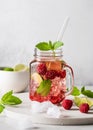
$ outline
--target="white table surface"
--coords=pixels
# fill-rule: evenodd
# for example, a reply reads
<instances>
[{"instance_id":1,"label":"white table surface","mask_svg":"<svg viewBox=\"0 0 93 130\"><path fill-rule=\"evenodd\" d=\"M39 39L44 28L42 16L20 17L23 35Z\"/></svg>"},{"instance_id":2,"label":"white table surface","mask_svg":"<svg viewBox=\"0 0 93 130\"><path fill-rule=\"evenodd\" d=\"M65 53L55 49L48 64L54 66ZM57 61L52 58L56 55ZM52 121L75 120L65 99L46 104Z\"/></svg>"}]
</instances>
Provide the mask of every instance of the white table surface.
<instances>
[{"instance_id":1,"label":"white table surface","mask_svg":"<svg viewBox=\"0 0 93 130\"><path fill-rule=\"evenodd\" d=\"M28 130L52 130L50 129L57 130L80 130L78 129L83 130L93 130L93 125L80 125L70 126L66 126L52 125L48 125L34 124L33 127L29 127L29 126L25 128L20 126L18 126L18 122L17 121L6 117L2 115L0 115L0 130L23 130L21 129Z\"/></svg>"},{"instance_id":2,"label":"white table surface","mask_svg":"<svg viewBox=\"0 0 93 130\"><path fill-rule=\"evenodd\" d=\"M26 130L51 130L51 129L55 130L59 129L57 130L65 130L63 129L68 130L80 130L78 129L83 130L89 130L87 129L92 130L93 129L93 125L68 125L64 126L60 125L51 125L37 124L31 124L30 126L30 122L24 126L24 122L23 121L12 118L6 116L5 113L1 113L3 114L0 114L0 130L23 130L21 129Z\"/></svg>"}]
</instances>

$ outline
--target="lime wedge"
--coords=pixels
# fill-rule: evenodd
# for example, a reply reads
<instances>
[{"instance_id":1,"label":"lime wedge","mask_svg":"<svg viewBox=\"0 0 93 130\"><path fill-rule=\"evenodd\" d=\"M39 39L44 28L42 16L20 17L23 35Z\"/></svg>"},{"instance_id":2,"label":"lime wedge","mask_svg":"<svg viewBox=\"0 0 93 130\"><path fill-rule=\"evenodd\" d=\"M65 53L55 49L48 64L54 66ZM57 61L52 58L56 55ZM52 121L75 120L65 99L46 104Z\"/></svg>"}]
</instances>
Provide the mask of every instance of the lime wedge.
<instances>
[{"instance_id":1,"label":"lime wedge","mask_svg":"<svg viewBox=\"0 0 93 130\"><path fill-rule=\"evenodd\" d=\"M7 71L14 71L14 69L9 67L6 67L2 70Z\"/></svg>"},{"instance_id":2,"label":"lime wedge","mask_svg":"<svg viewBox=\"0 0 93 130\"><path fill-rule=\"evenodd\" d=\"M92 99L85 97L75 97L74 100L74 104L75 102L76 106L80 107L79 106L84 103L88 103L88 104L91 108L93 105L93 99Z\"/></svg>"},{"instance_id":3,"label":"lime wedge","mask_svg":"<svg viewBox=\"0 0 93 130\"><path fill-rule=\"evenodd\" d=\"M87 98L87 102L91 108L93 105L93 100L89 98Z\"/></svg>"},{"instance_id":4,"label":"lime wedge","mask_svg":"<svg viewBox=\"0 0 93 130\"><path fill-rule=\"evenodd\" d=\"M23 64L18 64L14 67L14 71L28 71L29 70L27 66Z\"/></svg>"},{"instance_id":5,"label":"lime wedge","mask_svg":"<svg viewBox=\"0 0 93 130\"><path fill-rule=\"evenodd\" d=\"M43 79L42 78L39 74L35 72L35 74L34 72L31 76L31 79L35 81L37 83L38 83L39 86L40 84L41 83Z\"/></svg>"}]
</instances>

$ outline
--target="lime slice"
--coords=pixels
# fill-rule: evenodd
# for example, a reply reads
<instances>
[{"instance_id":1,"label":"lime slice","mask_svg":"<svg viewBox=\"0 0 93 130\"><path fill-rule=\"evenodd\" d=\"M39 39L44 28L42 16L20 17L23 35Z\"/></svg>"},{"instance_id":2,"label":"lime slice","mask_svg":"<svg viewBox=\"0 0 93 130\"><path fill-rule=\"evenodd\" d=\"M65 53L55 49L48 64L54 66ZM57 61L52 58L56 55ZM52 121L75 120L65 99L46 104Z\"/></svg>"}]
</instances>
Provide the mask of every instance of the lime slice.
<instances>
[{"instance_id":1,"label":"lime slice","mask_svg":"<svg viewBox=\"0 0 93 130\"><path fill-rule=\"evenodd\" d=\"M31 79L35 81L37 83L38 83L39 86L40 84L41 83L43 79L42 78L39 74L35 72L35 74L34 72L31 76Z\"/></svg>"},{"instance_id":2,"label":"lime slice","mask_svg":"<svg viewBox=\"0 0 93 130\"><path fill-rule=\"evenodd\" d=\"M29 70L27 66L23 64L18 64L14 67L14 71L28 71Z\"/></svg>"},{"instance_id":3,"label":"lime slice","mask_svg":"<svg viewBox=\"0 0 93 130\"><path fill-rule=\"evenodd\" d=\"M87 102L91 108L93 105L93 100L89 98L87 98Z\"/></svg>"},{"instance_id":4,"label":"lime slice","mask_svg":"<svg viewBox=\"0 0 93 130\"><path fill-rule=\"evenodd\" d=\"M2 70L7 71L14 71L14 69L9 67L6 67Z\"/></svg>"},{"instance_id":5,"label":"lime slice","mask_svg":"<svg viewBox=\"0 0 93 130\"><path fill-rule=\"evenodd\" d=\"M75 97L74 100L74 104L75 102L76 106L80 107L79 106L84 103L88 103L88 104L91 108L93 105L93 100L89 98L85 97Z\"/></svg>"}]
</instances>

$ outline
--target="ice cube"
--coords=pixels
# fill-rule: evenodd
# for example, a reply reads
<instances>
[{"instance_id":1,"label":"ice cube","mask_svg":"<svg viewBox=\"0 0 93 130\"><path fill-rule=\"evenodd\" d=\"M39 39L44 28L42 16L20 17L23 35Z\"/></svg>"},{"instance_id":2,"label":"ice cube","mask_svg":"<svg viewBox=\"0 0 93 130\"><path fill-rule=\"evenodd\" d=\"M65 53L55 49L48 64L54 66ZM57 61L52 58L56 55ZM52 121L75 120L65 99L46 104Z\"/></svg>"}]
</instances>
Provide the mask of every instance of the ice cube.
<instances>
[{"instance_id":1,"label":"ice cube","mask_svg":"<svg viewBox=\"0 0 93 130\"><path fill-rule=\"evenodd\" d=\"M32 101L31 104L31 111L32 113L36 113L47 112L48 108L53 106L53 104L49 101L41 102L41 103L36 101Z\"/></svg>"},{"instance_id":2,"label":"ice cube","mask_svg":"<svg viewBox=\"0 0 93 130\"><path fill-rule=\"evenodd\" d=\"M61 115L61 111L59 107L54 105L54 106L48 108L47 112L47 116L48 115L55 118L59 118Z\"/></svg>"}]
</instances>

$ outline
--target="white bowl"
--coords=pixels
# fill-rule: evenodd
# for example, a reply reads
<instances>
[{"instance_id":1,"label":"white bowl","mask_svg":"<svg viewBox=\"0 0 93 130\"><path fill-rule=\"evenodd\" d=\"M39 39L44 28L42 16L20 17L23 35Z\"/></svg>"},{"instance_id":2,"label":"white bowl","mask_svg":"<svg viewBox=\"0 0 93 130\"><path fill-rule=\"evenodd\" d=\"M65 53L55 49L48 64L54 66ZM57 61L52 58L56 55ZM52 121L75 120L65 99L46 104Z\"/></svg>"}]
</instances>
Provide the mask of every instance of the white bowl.
<instances>
[{"instance_id":1,"label":"white bowl","mask_svg":"<svg viewBox=\"0 0 93 130\"><path fill-rule=\"evenodd\" d=\"M25 90L28 86L29 80L29 72L27 71L5 71L0 69L0 93L4 93L8 91L13 90L13 92L21 92ZM5 68L3 67L2 67L0 68Z\"/></svg>"}]
</instances>

